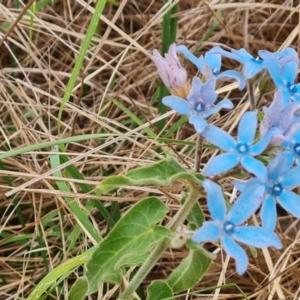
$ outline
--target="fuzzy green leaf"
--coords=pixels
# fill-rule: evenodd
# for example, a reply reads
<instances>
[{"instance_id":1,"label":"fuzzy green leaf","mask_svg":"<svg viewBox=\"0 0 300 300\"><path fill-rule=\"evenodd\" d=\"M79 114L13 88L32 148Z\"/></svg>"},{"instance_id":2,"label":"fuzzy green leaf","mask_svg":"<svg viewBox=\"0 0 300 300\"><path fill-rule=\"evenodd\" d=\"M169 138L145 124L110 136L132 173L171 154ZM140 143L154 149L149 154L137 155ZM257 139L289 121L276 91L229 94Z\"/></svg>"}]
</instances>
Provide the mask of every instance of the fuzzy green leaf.
<instances>
[{"instance_id":1,"label":"fuzzy green leaf","mask_svg":"<svg viewBox=\"0 0 300 300\"><path fill-rule=\"evenodd\" d=\"M81 277L77 279L70 290L69 295L69 300L84 300L87 292L88 290L88 282L86 278L85 277Z\"/></svg>"},{"instance_id":2,"label":"fuzzy green leaf","mask_svg":"<svg viewBox=\"0 0 300 300\"><path fill-rule=\"evenodd\" d=\"M165 300L169 299L169 300L173 299L173 293L171 288L170 287L166 282L162 281L153 281L149 286L147 290L147 296L146 300Z\"/></svg>"},{"instance_id":3,"label":"fuzzy green leaf","mask_svg":"<svg viewBox=\"0 0 300 300\"><path fill-rule=\"evenodd\" d=\"M149 184L166 186L177 180L192 181L201 184L201 180L196 176L192 173L183 168L174 158L170 158L170 159L153 164L149 166L139 168L129 171L126 175L112 176L104 180L100 183L98 187L103 194L107 193L112 190L121 186L128 185L149 185Z\"/></svg>"},{"instance_id":4,"label":"fuzzy green leaf","mask_svg":"<svg viewBox=\"0 0 300 300\"><path fill-rule=\"evenodd\" d=\"M121 266L128 265L132 263L136 264L140 259L142 255L147 253L151 247L167 237L171 238L171 234L169 230L156 224L162 220L169 209L158 199L154 197L149 197L139 202L131 208L115 226L109 234L99 245L87 265L87 269L86 276L89 283L89 288L88 295L98 290L100 283L105 282L109 282L115 284L121 284L122 272ZM139 256L138 261L133 257Z\"/></svg>"},{"instance_id":5,"label":"fuzzy green leaf","mask_svg":"<svg viewBox=\"0 0 300 300\"><path fill-rule=\"evenodd\" d=\"M201 280L201 279L207 271L212 261L205 253L202 249L193 251L191 249L189 254L186 258L182 260L180 264L171 274L167 280L167 282L172 289L174 293L184 291L192 287Z\"/></svg>"}]
</instances>

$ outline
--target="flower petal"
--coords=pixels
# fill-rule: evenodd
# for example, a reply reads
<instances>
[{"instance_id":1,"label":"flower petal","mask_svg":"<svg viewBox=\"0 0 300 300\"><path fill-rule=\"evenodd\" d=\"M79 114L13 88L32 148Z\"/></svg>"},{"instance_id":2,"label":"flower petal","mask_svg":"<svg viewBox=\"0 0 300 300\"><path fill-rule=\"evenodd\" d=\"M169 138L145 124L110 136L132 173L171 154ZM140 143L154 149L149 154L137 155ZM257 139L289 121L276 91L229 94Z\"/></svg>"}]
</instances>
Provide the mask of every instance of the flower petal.
<instances>
[{"instance_id":1,"label":"flower petal","mask_svg":"<svg viewBox=\"0 0 300 300\"><path fill-rule=\"evenodd\" d=\"M287 82L290 83L294 83L295 80L298 72L298 62L293 61L289 61L289 62L284 63L281 67L282 78Z\"/></svg>"},{"instance_id":2,"label":"flower petal","mask_svg":"<svg viewBox=\"0 0 300 300\"><path fill-rule=\"evenodd\" d=\"M252 156L256 156L260 154L266 149L269 144L272 137L276 134L282 132L278 129L276 128L272 128L274 129L269 130L261 140L255 144L250 147L251 149L250 153L251 153Z\"/></svg>"},{"instance_id":3,"label":"flower petal","mask_svg":"<svg viewBox=\"0 0 300 300\"><path fill-rule=\"evenodd\" d=\"M242 224L258 209L262 202L264 196L265 190L265 186L261 184L253 185L251 189L248 189L242 192L240 196L236 200L227 215L227 220L236 225Z\"/></svg>"},{"instance_id":4,"label":"flower petal","mask_svg":"<svg viewBox=\"0 0 300 300\"><path fill-rule=\"evenodd\" d=\"M169 107L177 112L177 113L189 116L191 113L192 112L190 106L187 101L179 97L174 95L169 95L171 96L165 96L162 100L163 104Z\"/></svg>"},{"instance_id":5,"label":"flower petal","mask_svg":"<svg viewBox=\"0 0 300 300\"><path fill-rule=\"evenodd\" d=\"M221 55L238 61L242 63L243 63L243 62L239 56L240 55L235 54L235 53L223 50L221 47L217 46L215 47L214 47L208 52L212 53L221 54Z\"/></svg>"},{"instance_id":6,"label":"flower petal","mask_svg":"<svg viewBox=\"0 0 300 300\"><path fill-rule=\"evenodd\" d=\"M274 98L269 107L263 107L264 117L260 125L260 132L262 136L262 137L271 129L279 126L279 121L281 112L283 109L283 96L281 91L277 91L274 95Z\"/></svg>"},{"instance_id":7,"label":"flower petal","mask_svg":"<svg viewBox=\"0 0 300 300\"><path fill-rule=\"evenodd\" d=\"M166 64L165 60L160 54L158 50L154 49L153 51L153 55L151 57L157 68L158 73L163 82L164 82L165 86L169 88L170 86L170 82Z\"/></svg>"},{"instance_id":8,"label":"flower petal","mask_svg":"<svg viewBox=\"0 0 300 300\"><path fill-rule=\"evenodd\" d=\"M193 104L192 105L196 103L203 102L203 100L201 97L201 91L203 84L199 77L193 77L192 82L191 90L188 96L187 95L187 100L189 104Z\"/></svg>"},{"instance_id":9,"label":"flower petal","mask_svg":"<svg viewBox=\"0 0 300 300\"><path fill-rule=\"evenodd\" d=\"M221 56L220 54L212 53L209 51L205 53L205 58L204 56L205 62L209 67L210 67L213 72L219 71L221 67Z\"/></svg>"},{"instance_id":10,"label":"flower petal","mask_svg":"<svg viewBox=\"0 0 300 300\"><path fill-rule=\"evenodd\" d=\"M244 249L235 242L232 238L228 236L225 236L221 238L222 244L226 253L230 256L235 259L237 273L240 275L244 274L247 268L248 262L248 258Z\"/></svg>"},{"instance_id":11,"label":"flower petal","mask_svg":"<svg viewBox=\"0 0 300 300\"><path fill-rule=\"evenodd\" d=\"M263 59L266 66L276 86L280 88L281 87L283 87L283 83L280 70L280 65L278 59L277 59L275 54L265 50L260 50L259 52L259 56Z\"/></svg>"},{"instance_id":12,"label":"flower petal","mask_svg":"<svg viewBox=\"0 0 300 300\"><path fill-rule=\"evenodd\" d=\"M280 176L285 172L291 168L293 164L293 159L292 161L289 157L291 156L287 153L285 152L278 152L274 159L272 159L269 163L267 167L268 173L268 178L272 181L277 181Z\"/></svg>"},{"instance_id":13,"label":"flower petal","mask_svg":"<svg viewBox=\"0 0 300 300\"><path fill-rule=\"evenodd\" d=\"M280 205L287 211L292 215L297 218L300 218L300 196L291 191L285 190L281 193L280 197L277 197L277 200Z\"/></svg>"},{"instance_id":14,"label":"flower petal","mask_svg":"<svg viewBox=\"0 0 300 300\"><path fill-rule=\"evenodd\" d=\"M213 176L227 171L233 168L238 165L239 161L239 157L234 153L223 153L213 158L208 162L203 170L203 175L206 176Z\"/></svg>"},{"instance_id":15,"label":"flower petal","mask_svg":"<svg viewBox=\"0 0 300 300\"><path fill-rule=\"evenodd\" d=\"M250 156L246 156L241 159L241 163L242 165L248 172L253 174L259 179L263 182L265 182L267 179L267 170L263 163L260 161Z\"/></svg>"},{"instance_id":16,"label":"flower petal","mask_svg":"<svg viewBox=\"0 0 300 300\"><path fill-rule=\"evenodd\" d=\"M259 60L257 60L253 58L252 60L248 61L244 64L244 69L243 73L245 77L245 78L250 79L256 75L260 72L265 68L265 65L263 61Z\"/></svg>"},{"instance_id":17,"label":"flower petal","mask_svg":"<svg viewBox=\"0 0 300 300\"><path fill-rule=\"evenodd\" d=\"M237 140L238 143L244 143L248 145L252 143L254 139L256 131L257 125L257 113L256 111L254 112L246 112L242 117L239 123L238 129Z\"/></svg>"},{"instance_id":18,"label":"flower petal","mask_svg":"<svg viewBox=\"0 0 300 300\"><path fill-rule=\"evenodd\" d=\"M207 194L207 201L208 209L213 219L213 220L222 221L225 219L227 209L226 208L226 204L224 199L222 190L221 186L215 183L210 180L207 179L203 181L203 186Z\"/></svg>"},{"instance_id":19,"label":"flower petal","mask_svg":"<svg viewBox=\"0 0 300 300\"><path fill-rule=\"evenodd\" d=\"M249 180L234 180L233 183L234 186L238 191L243 192L249 189L253 189L259 184L261 184L261 181L256 178L251 177Z\"/></svg>"},{"instance_id":20,"label":"flower petal","mask_svg":"<svg viewBox=\"0 0 300 300\"><path fill-rule=\"evenodd\" d=\"M300 166L298 166L291 169L284 174L281 179L280 182L284 187L290 189L300 186Z\"/></svg>"},{"instance_id":21,"label":"flower petal","mask_svg":"<svg viewBox=\"0 0 300 300\"><path fill-rule=\"evenodd\" d=\"M262 226L267 229L273 231L275 231L274 230L276 226L277 217L276 202L275 198L271 195L269 194L268 193L263 202L260 214L260 217L262 222Z\"/></svg>"},{"instance_id":22,"label":"flower petal","mask_svg":"<svg viewBox=\"0 0 300 300\"><path fill-rule=\"evenodd\" d=\"M203 114L204 117L207 118L212 115L216 113L220 110L224 108L225 109L232 109L234 107L232 102L228 99L225 99L219 102L213 107L206 110Z\"/></svg>"},{"instance_id":23,"label":"flower petal","mask_svg":"<svg viewBox=\"0 0 300 300\"><path fill-rule=\"evenodd\" d=\"M201 134L205 129L208 124L207 122L202 116L198 115L193 115L189 117L189 123L193 125L197 133Z\"/></svg>"},{"instance_id":24,"label":"flower petal","mask_svg":"<svg viewBox=\"0 0 300 300\"><path fill-rule=\"evenodd\" d=\"M192 240L197 243L200 243L208 241L214 242L218 241L220 233L220 229L219 228L214 222L210 221L205 221L201 227L195 231L192 237Z\"/></svg>"},{"instance_id":25,"label":"flower petal","mask_svg":"<svg viewBox=\"0 0 300 300\"><path fill-rule=\"evenodd\" d=\"M209 124L203 133L203 136L212 144L226 151L232 151L234 150L236 146L236 142L232 136L223 130L213 125Z\"/></svg>"},{"instance_id":26,"label":"flower petal","mask_svg":"<svg viewBox=\"0 0 300 300\"><path fill-rule=\"evenodd\" d=\"M217 79L220 80L224 80L233 79L238 81L238 84L239 90L245 89L244 88L246 84L246 81L242 74L239 73L239 72L232 70L227 70L217 75Z\"/></svg>"},{"instance_id":27,"label":"flower petal","mask_svg":"<svg viewBox=\"0 0 300 300\"><path fill-rule=\"evenodd\" d=\"M181 53L190 61L199 69L202 74L203 74L204 68L203 70L204 66L201 62L193 53L188 50L186 46L182 45L178 45L176 48L176 51Z\"/></svg>"},{"instance_id":28,"label":"flower petal","mask_svg":"<svg viewBox=\"0 0 300 300\"><path fill-rule=\"evenodd\" d=\"M210 78L204 83L201 89L201 93L200 96L203 101L202 101L206 106L210 106L213 105L216 100L218 95L215 91L216 85L216 79L214 78Z\"/></svg>"},{"instance_id":29,"label":"flower petal","mask_svg":"<svg viewBox=\"0 0 300 300\"><path fill-rule=\"evenodd\" d=\"M233 238L239 242L244 243L244 244L258 248L264 248L272 246L276 248L277 249L281 249L282 245L281 241L277 235L273 232L272 231L262 227L252 226L240 226L242 227L237 227L232 235Z\"/></svg>"}]
</instances>

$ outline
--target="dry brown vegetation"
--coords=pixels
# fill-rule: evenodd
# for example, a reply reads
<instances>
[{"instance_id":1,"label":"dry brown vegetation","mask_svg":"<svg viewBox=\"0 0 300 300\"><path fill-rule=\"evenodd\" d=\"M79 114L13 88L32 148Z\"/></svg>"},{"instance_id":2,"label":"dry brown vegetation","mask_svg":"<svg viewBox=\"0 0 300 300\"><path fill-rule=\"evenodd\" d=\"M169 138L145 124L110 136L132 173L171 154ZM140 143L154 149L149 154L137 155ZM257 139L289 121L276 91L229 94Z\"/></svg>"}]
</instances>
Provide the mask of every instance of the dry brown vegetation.
<instances>
[{"instance_id":1,"label":"dry brown vegetation","mask_svg":"<svg viewBox=\"0 0 300 300\"><path fill-rule=\"evenodd\" d=\"M105 139L90 139L68 144L65 151L70 159L69 164L74 164L84 176L84 179L73 179L64 173L64 182L69 183L70 193L64 193L57 188L49 159L51 148L45 148L3 159L0 165L0 238L0 299L25 299L42 277L62 262L83 252L96 242L83 232L70 250L68 237L77 223L64 200L67 195L84 207L91 196L80 189L79 183L89 183L95 190L98 183L108 174L123 174L134 167L146 165L164 157L164 153L155 150L171 151L168 145L148 138L143 129L147 127L153 128L160 118L167 119L167 129L179 118L170 110L163 116L159 116L155 94L159 80L150 57L152 49L161 47L162 19L168 9L162 10L162 1L139 1L131 0L117 1L117 5L107 4L99 25L99 34L94 37L86 56L70 101L66 105L63 112L60 137L57 130L58 113L62 98L91 18L95 2L87 0L54 0L35 14L33 26L28 15L22 17L2 45L0 51L0 151L8 151L67 137L99 133L116 134ZM244 47L255 56L260 48L275 51L286 46L292 46L299 52L300 9L299 1L249 1L217 0L207 1L185 0L179 2L178 22L177 43L183 44L200 55L215 45L238 48ZM177 299L242 299L242 295L234 286L202 293L201 289L229 283L236 283L250 299L300 299L300 270L298 237L299 222L284 214L280 219L277 230L284 244L284 251L270 249L258 252L258 258L252 258L247 272L243 277L235 274L234 261L219 254L206 275L198 285ZM170 217L176 213L181 192L184 186L178 183L170 187L159 189L155 187L136 187L123 190L124 194L93 197L110 209L118 207L122 213L150 192L160 197L171 209ZM249 99L236 91L236 86L232 84L222 87L224 94L233 99L236 110L220 115L216 122L222 127L234 132L240 116L249 106ZM144 283L145 288L152 279L164 279L188 252L185 248L176 251L168 250ZM16 0L5 0L0 2L0 14L1 38L7 31L8 26L14 22L24 7L16 8ZM193 128L186 124L173 134L172 138L195 142L196 138ZM194 147L173 145L175 150L192 166L194 162ZM91 213L92 221L102 234L106 234L107 224L97 211ZM137 125L120 107L120 103L145 123ZM76 277L71 274L63 287L66 292ZM49 299L63 299L57 289ZM229 197L232 192L230 181L225 179ZM191 78L195 73L194 66L187 65ZM225 59L225 67L232 67L232 62ZM268 97L263 99L262 106L268 103ZM114 298L108 293L103 299ZM4 242L11 237L16 238L8 243ZM211 31L214 21L218 25ZM213 153L206 151L205 158ZM164 132L156 132L160 137ZM80 275L81 269L75 272Z\"/></svg>"}]
</instances>

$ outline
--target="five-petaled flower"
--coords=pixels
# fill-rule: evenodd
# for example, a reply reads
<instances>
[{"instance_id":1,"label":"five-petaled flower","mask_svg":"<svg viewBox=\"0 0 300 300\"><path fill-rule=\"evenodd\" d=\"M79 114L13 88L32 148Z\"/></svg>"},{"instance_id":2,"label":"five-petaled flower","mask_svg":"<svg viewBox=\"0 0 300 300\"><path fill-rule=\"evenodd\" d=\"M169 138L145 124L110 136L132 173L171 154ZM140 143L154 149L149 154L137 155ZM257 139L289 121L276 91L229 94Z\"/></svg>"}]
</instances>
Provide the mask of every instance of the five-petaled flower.
<instances>
[{"instance_id":1,"label":"five-petaled flower","mask_svg":"<svg viewBox=\"0 0 300 300\"><path fill-rule=\"evenodd\" d=\"M291 102L291 100L300 101L300 84L294 84L298 71L299 59L296 51L292 48L289 47L280 52L274 53L264 50L260 50L259 53L260 57L262 57L267 68L275 84L279 90L283 95L284 106Z\"/></svg>"},{"instance_id":2,"label":"five-petaled flower","mask_svg":"<svg viewBox=\"0 0 300 300\"><path fill-rule=\"evenodd\" d=\"M214 104L217 98L217 94L215 91L216 80L213 77L204 83L197 77L194 77L192 81L192 87L190 92L186 99L173 95L167 96L162 99L163 104L173 109L180 114L187 115L189 118L189 122L194 125L197 132L200 133L206 128L207 124L206 118L217 112L223 108L230 109L234 107L231 101L227 99L224 99L214 106Z\"/></svg>"},{"instance_id":3,"label":"five-petaled flower","mask_svg":"<svg viewBox=\"0 0 300 300\"><path fill-rule=\"evenodd\" d=\"M155 48L153 51L152 59L156 66L158 71L159 75L166 86L170 91L173 94L184 98L188 95L190 87L186 70L182 67L180 62L177 56L176 49L176 43L172 43L169 48L168 53L165 54L165 58L161 56L159 52Z\"/></svg>"},{"instance_id":4,"label":"five-petaled flower","mask_svg":"<svg viewBox=\"0 0 300 300\"><path fill-rule=\"evenodd\" d=\"M213 125L208 124L202 134L208 141L227 152L219 155L209 160L203 171L204 176L213 176L229 170L241 163L244 168L250 173L254 173L259 178L266 178L265 169L263 163L255 159L254 157L262 153L267 147L272 137L279 129L275 129L269 130L261 140L254 144L252 144L255 137L257 122L256 112L246 112L242 117L238 126L237 141L228 133L221 129Z\"/></svg>"},{"instance_id":5,"label":"five-petaled flower","mask_svg":"<svg viewBox=\"0 0 300 300\"><path fill-rule=\"evenodd\" d=\"M263 187L258 186L255 190L250 191L247 193L242 193L236 200L228 212L227 213L226 204L223 196L221 187L215 183L209 180L204 180L203 185L207 193L207 198L208 208L213 220L204 222L202 227L195 231L195 232L191 239L195 242L201 243L209 241L214 242L220 240L223 247L226 253L235 259L237 273L241 275L246 271L248 263L248 258L245 251L237 242L258 248L263 248L272 246L278 249L282 248L281 242L277 235L272 231L265 228L254 226L248 226L242 225L256 210L260 205L263 192Z\"/></svg>"},{"instance_id":6,"label":"five-petaled flower","mask_svg":"<svg viewBox=\"0 0 300 300\"><path fill-rule=\"evenodd\" d=\"M221 54L215 53L211 53L211 51L206 52L204 56L202 55L198 58L192 53L188 50L186 46L180 45L176 47L177 52L180 52L186 56L199 70L206 78L207 80L211 78L215 78L217 80L224 80L233 79L238 81L239 89L241 90L245 87L246 83L245 79L240 73L234 70L228 70L221 72Z\"/></svg>"},{"instance_id":7,"label":"five-petaled flower","mask_svg":"<svg viewBox=\"0 0 300 300\"><path fill-rule=\"evenodd\" d=\"M248 194L250 196L254 189L261 187L264 189L264 193L260 215L263 227L264 227L270 230L274 230L276 226L277 215L276 208L276 203L280 204L283 208L295 217L300 218L300 196L290 190L300 185L300 166L293 167L293 159L286 153L282 152L278 152L275 158L271 160L266 169L267 169L266 177L263 179L252 178L246 181L236 180L234 183L235 187L243 193L241 194ZM250 202L252 198L249 197Z\"/></svg>"}]
</instances>

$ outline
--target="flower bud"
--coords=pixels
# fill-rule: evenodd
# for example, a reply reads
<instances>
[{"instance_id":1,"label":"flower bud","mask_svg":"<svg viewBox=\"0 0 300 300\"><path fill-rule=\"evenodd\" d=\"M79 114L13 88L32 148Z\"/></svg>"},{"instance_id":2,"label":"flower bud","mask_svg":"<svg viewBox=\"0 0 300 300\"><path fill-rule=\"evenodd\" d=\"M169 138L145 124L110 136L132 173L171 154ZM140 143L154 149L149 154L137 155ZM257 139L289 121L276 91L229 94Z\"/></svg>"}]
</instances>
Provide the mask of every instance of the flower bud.
<instances>
[{"instance_id":1,"label":"flower bud","mask_svg":"<svg viewBox=\"0 0 300 300\"><path fill-rule=\"evenodd\" d=\"M170 45L168 52L165 55L165 57L162 57L159 52L155 49L153 51L152 60L156 65L159 75L164 83L171 93L182 98L186 98L188 94L190 89L190 85L187 76L187 72L181 65L176 53L176 44L174 43Z\"/></svg>"}]
</instances>

